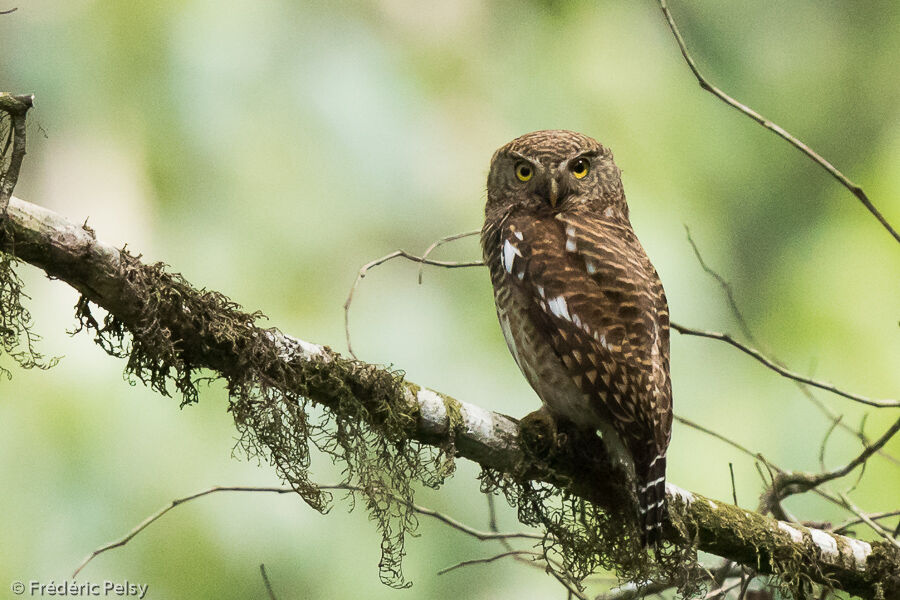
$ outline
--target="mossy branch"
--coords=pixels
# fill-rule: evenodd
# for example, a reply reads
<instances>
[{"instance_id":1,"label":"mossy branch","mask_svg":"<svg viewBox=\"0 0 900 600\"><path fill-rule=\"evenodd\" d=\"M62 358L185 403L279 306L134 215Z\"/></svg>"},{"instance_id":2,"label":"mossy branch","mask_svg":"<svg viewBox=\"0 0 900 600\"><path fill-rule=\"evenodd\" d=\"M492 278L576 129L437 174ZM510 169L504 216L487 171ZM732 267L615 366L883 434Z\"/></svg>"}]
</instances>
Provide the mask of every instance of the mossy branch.
<instances>
[{"instance_id":1,"label":"mossy branch","mask_svg":"<svg viewBox=\"0 0 900 600\"><path fill-rule=\"evenodd\" d=\"M232 410L246 449L263 453L309 505L326 510L326 495L307 478L309 444L345 462L355 485L366 490L365 499L384 535L382 575L389 582L403 585L398 563L403 554L402 536L414 518L401 505L411 499L410 478L436 487L452 470L453 455L473 460L484 468L483 487L503 490L517 504L522 521L546 528L548 544L606 543L606 557L571 557L562 550L562 562L576 577L599 565L615 568L620 574L648 576L646 556L635 549L633 536L627 544L612 535L616 518L598 519L592 510L617 515L625 501L591 441L557 443L556 432L537 422L527 424L406 382L398 372L345 358L330 349L255 325L257 315L245 313L219 293L193 289L184 279L96 239L92 230L72 223L56 213L13 197L8 205L8 220L0 225L0 249L71 285L83 295L76 310L82 326L90 329L106 351L128 359L127 371L164 395L180 391L186 403L196 401L198 369L210 369L228 382ZM900 551L885 542L872 543L780 521L669 486L672 523L665 535L677 548L714 553L764 573L773 573L781 584L799 596L813 583L846 591L865 598L900 598ZM554 494L570 507L581 506L582 530L566 529L544 503ZM330 433L305 410L306 402L325 407ZM100 323L91 313L91 302L109 313ZM591 538L595 522L607 528L605 539ZM666 567L670 575L679 569L676 560ZM436 449L423 459L423 450Z\"/></svg>"}]
</instances>

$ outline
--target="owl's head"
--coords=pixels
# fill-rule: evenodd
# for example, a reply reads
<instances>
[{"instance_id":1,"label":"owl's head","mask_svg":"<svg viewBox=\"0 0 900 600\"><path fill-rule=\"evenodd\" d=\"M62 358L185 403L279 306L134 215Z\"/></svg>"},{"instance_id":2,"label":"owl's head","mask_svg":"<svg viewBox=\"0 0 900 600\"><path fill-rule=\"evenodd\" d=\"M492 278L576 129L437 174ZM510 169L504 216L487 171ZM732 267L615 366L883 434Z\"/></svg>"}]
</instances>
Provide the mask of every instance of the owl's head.
<instances>
[{"instance_id":1,"label":"owl's head","mask_svg":"<svg viewBox=\"0 0 900 600\"><path fill-rule=\"evenodd\" d=\"M497 150L492 159L487 188L488 192L487 211L525 208L541 212L563 212L580 208L628 217L619 169L614 165L612 153L594 139L573 131L561 130L542 130L520 136Z\"/></svg>"}]
</instances>

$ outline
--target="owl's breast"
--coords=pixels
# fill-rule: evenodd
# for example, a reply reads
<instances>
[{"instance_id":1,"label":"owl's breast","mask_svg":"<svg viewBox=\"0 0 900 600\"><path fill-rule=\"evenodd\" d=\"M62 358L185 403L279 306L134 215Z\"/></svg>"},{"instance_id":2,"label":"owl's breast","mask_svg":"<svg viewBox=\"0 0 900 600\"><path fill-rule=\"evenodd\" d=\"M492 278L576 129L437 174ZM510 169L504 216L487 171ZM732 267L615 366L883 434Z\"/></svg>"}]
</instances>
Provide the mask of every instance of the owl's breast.
<instances>
[{"instance_id":1,"label":"owl's breast","mask_svg":"<svg viewBox=\"0 0 900 600\"><path fill-rule=\"evenodd\" d=\"M498 318L508 347L521 371L550 412L579 424L601 428L603 424L589 398L575 383L553 346L548 334L530 314L535 309L531 304L535 301L521 289L511 283L502 268L496 269L492 266L491 273L494 284L494 295Z\"/></svg>"}]
</instances>

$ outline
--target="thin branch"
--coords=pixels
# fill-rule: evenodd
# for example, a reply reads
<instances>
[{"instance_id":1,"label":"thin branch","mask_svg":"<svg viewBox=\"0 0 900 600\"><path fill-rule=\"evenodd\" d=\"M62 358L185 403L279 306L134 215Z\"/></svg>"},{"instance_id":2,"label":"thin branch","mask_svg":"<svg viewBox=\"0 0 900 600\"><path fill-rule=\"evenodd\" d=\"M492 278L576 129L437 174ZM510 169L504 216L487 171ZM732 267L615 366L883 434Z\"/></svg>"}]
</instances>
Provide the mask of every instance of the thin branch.
<instances>
[{"instance_id":1,"label":"thin branch","mask_svg":"<svg viewBox=\"0 0 900 600\"><path fill-rule=\"evenodd\" d=\"M892 400L876 400L851 392L844 391L829 383L815 380L789 370L765 356L757 350L738 341L728 334L697 329L687 327L671 321L670 326L681 334L708 338L725 342L742 351L775 372L789 379L821 389L861 403L880 408L900 407L900 401ZM457 262L449 261L436 261L426 258L432 247L436 247L444 240L449 241L462 238L477 233L473 231L443 238L433 243L422 257L413 255L402 250L398 250L366 264L360 269L344 304L345 335L349 353L356 358L352 348L349 323L349 313L356 289L370 269L396 258L402 258L423 264L453 268L484 266L482 261ZM718 281L725 282L726 290L730 291L730 286L717 274L707 266L697 251L696 245L690 240L704 269L715 276ZM740 316L733 296L729 296L734 308Z\"/></svg>"},{"instance_id":2,"label":"thin branch","mask_svg":"<svg viewBox=\"0 0 900 600\"><path fill-rule=\"evenodd\" d=\"M481 230L474 230L472 231L450 235L435 241L430 245L428 247L422 255L418 273L418 282L421 286L423 279L424 266L430 254L440 246L446 243L480 234ZM472 266L483 266L483 262L472 264Z\"/></svg>"},{"instance_id":3,"label":"thin branch","mask_svg":"<svg viewBox=\"0 0 900 600\"><path fill-rule=\"evenodd\" d=\"M743 579L741 578L732 584L722 585L721 587L716 589L709 592L704 596L704 600L710 600L714 598L718 598L723 597L729 592L736 588L742 584Z\"/></svg>"},{"instance_id":4,"label":"thin branch","mask_svg":"<svg viewBox=\"0 0 900 600\"><path fill-rule=\"evenodd\" d=\"M883 519L900 516L900 509L896 510L874 513L867 513L868 518L873 521L877 521ZM851 526L866 522L863 518L858 517L853 519L848 520L832 529L835 533L840 533L848 531Z\"/></svg>"},{"instance_id":5,"label":"thin branch","mask_svg":"<svg viewBox=\"0 0 900 600\"><path fill-rule=\"evenodd\" d=\"M896 539L882 527L853 503L845 493L841 492L840 495L841 499L846 503L848 509L855 513L859 518L871 528L880 536L896 548L900 550L900 542Z\"/></svg>"},{"instance_id":6,"label":"thin branch","mask_svg":"<svg viewBox=\"0 0 900 600\"><path fill-rule=\"evenodd\" d=\"M283 494L295 492L291 487L226 486L214 486L208 489L172 501L164 507L146 518L123 537L115 541L100 547L87 556L75 570L72 577L75 578L83 568L97 556L108 551L125 545L145 529L173 509L183 504L214 493L223 492L261 492ZM482 541L491 540L528 539L543 541L545 536L521 532L512 533L488 532L479 531L435 510L406 501L401 498L394 498L398 501L403 502L418 514L431 517L453 528ZM320 485L319 490L333 490L362 491L357 487L346 485Z\"/></svg>"},{"instance_id":7,"label":"thin branch","mask_svg":"<svg viewBox=\"0 0 900 600\"><path fill-rule=\"evenodd\" d=\"M701 267L710 277L714 279L724 293L731 312L745 336L753 344L759 347L736 301L730 282L706 263L698 246L691 236L690 229L685 225L687 239L690 244ZM795 381L795 383L802 394L823 412L833 423L831 428L825 437L826 442L834 426L839 426L859 439L867 446L867 442L861 428L859 430L855 430L841 420L841 416L829 409L826 404L819 400L803 382ZM895 464L900 466L899 460L881 448L877 453ZM775 357L769 354L771 362L782 368L786 368L782 362ZM821 451L824 452L824 440ZM823 467L822 471L828 470Z\"/></svg>"},{"instance_id":8,"label":"thin branch","mask_svg":"<svg viewBox=\"0 0 900 600\"><path fill-rule=\"evenodd\" d=\"M366 264L360 269L354 282L351 287L344 305L345 336L349 354L355 358L358 358L352 348L349 323L349 312L351 304L353 300L354 293L362 279L366 276L369 270L393 259L401 257L414 262L448 268L457 268L477 266L483 266L483 262L479 261L467 262L437 261L414 255L402 250L397 250L393 252Z\"/></svg>"},{"instance_id":9,"label":"thin branch","mask_svg":"<svg viewBox=\"0 0 900 600\"><path fill-rule=\"evenodd\" d=\"M697 245L692 237L689 227L685 224L684 226L687 239L692 248L696 258L704 272L716 281L725 295L732 314L735 318L745 337L754 345L759 345L756 341L742 313L737 304L730 281L728 281L706 263Z\"/></svg>"},{"instance_id":10,"label":"thin branch","mask_svg":"<svg viewBox=\"0 0 900 600\"><path fill-rule=\"evenodd\" d=\"M265 585L268 597L272 600L278 600L274 592L266 572L264 564L260 563L260 568L261 576Z\"/></svg>"},{"instance_id":11,"label":"thin branch","mask_svg":"<svg viewBox=\"0 0 900 600\"><path fill-rule=\"evenodd\" d=\"M818 459L821 471L824 472L828 470L825 465L825 453L828 441L831 435L835 429L842 420L840 416L834 420L826 432L820 445L819 455Z\"/></svg>"},{"instance_id":12,"label":"thin branch","mask_svg":"<svg viewBox=\"0 0 900 600\"><path fill-rule=\"evenodd\" d=\"M722 101L755 121L763 127L773 132L802 152L825 170L853 194L896 240L900 243L900 234L887 221L871 202L861 187L854 183L828 161L804 143L773 122L767 119L751 108L739 102L708 82L700 72L688 50L672 16L669 10L666 0L657 0L684 59L700 85L703 89L711 93Z\"/></svg>"},{"instance_id":13,"label":"thin branch","mask_svg":"<svg viewBox=\"0 0 900 600\"><path fill-rule=\"evenodd\" d=\"M213 493L230 491L251 492L265 492L283 494L294 492L292 488L253 487L245 486L215 486L205 490L182 498L176 499L166 506L146 518L123 537L96 549L83 560L73 572L72 579L76 578L82 569L97 556L110 550L124 546L140 533L171 510L184 503Z\"/></svg>"},{"instance_id":14,"label":"thin branch","mask_svg":"<svg viewBox=\"0 0 900 600\"><path fill-rule=\"evenodd\" d=\"M731 438L717 432L689 419L675 414L674 420L721 441L763 464L769 471L771 478L771 485L774 486L777 478L787 472L772 462L760 453L751 451ZM769 509L779 509L775 516L780 519L792 522L797 522L780 505L781 496L776 495L768 499L765 494L762 499L768 501ZM815 493L834 504L846 508L839 498L822 490L814 489Z\"/></svg>"},{"instance_id":15,"label":"thin branch","mask_svg":"<svg viewBox=\"0 0 900 600\"><path fill-rule=\"evenodd\" d=\"M738 341L728 334L691 328L672 322L671 327L682 334L708 338L723 341L740 350L782 376L835 394L870 406L881 408L891 408L900 407L900 401L889 399L880 400L870 398L854 393L845 391L829 383L816 380L806 377L782 367L766 357L757 350Z\"/></svg>"},{"instance_id":16,"label":"thin branch","mask_svg":"<svg viewBox=\"0 0 900 600\"><path fill-rule=\"evenodd\" d=\"M783 499L793 494L802 493L828 482L845 476L858 467L863 466L870 457L887 443L900 429L900 417L876 442L866 446L860 454L843 466L826 472L815 474L800 472L787 472L779 473L775 480L775 491L779 498Z\"/></svg>"},{"instance_id":17,"label":"thin branch","mask_svg":"<svg viewBox=\"0 0 900 600\"><path fill-rule=\"evenodd\" d=\"M442 575L459 568L479 564L484 564L493 562L502 558L513 556L522 556L529 555L537 558L541 558L541 554L535 551L521 550L515 550L511 551L507 551L489 557L477 559L469 559L444 568L437 572L438 575Z\"/></svg>"}]
</instances>

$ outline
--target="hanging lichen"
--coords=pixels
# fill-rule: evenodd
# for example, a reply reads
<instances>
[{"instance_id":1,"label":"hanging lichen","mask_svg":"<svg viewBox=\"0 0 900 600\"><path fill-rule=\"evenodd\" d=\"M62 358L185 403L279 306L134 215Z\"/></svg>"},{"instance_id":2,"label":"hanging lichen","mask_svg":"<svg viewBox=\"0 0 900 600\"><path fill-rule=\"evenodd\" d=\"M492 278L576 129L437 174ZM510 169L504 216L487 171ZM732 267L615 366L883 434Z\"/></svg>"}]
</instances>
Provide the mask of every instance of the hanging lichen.
<instances>
[{"instance_id":1,"label":"hanging lichen","mask_svg":"<svg viewBox=\"0 0 900 600\"><path fill-rule=\"evenodd\" d=\"M36 345L40 338L32 329L32 316L23 303L29 298L23 289L23 282L14 269L18 262L13 254L0 252L0 355L8 353L21 368L34 368L49 369L59 361L56 357L46 358L37 350ZM0 216L0 240L12 238L7 234L9 223ZM11 377L9 370L0 365L0 376Z\"/></svg>"},{"instance_id":2,"label":"hanging lichen","mask_svg":"<svg viewBox=\"0 0 900 600\"><path fill-rule=\"evenodd\" d=\"M412 509L414 482L437 488L452 471L452 447L429 447L409 439L417 420L416 404L403 402L405 386L402 373L340 358L284 357L271 341L275 332L254 326L261 315L246 313L220 293L194 289L179 275L166 273L162 264L147 266L123 251L120 277L128 288L126 297L140 299L127 316L108 314L99 322L93 315L90 301L82 297L76 308L81 327L92 331L98 344L108 353L127 359L126 373L164 395L179 392L183 405L198 401L197 384L214 369L225 379L230 396L229 407L241 436L239 445L249 457L264 456L311 507L323 513L330 508L331 496L313 483L309 471L313 447L343 467L345 485L359 491L350 491L351 501L361 492L366 507L382 536L381 578L387 585L407 587L401 568L405 538L418 525ZM312 397L325 404L328 410L313 410Z\"/></svg>"}]
</instances>

